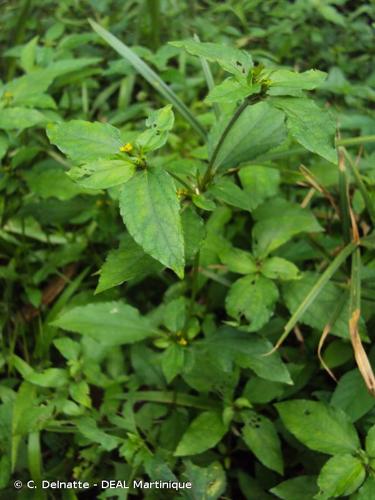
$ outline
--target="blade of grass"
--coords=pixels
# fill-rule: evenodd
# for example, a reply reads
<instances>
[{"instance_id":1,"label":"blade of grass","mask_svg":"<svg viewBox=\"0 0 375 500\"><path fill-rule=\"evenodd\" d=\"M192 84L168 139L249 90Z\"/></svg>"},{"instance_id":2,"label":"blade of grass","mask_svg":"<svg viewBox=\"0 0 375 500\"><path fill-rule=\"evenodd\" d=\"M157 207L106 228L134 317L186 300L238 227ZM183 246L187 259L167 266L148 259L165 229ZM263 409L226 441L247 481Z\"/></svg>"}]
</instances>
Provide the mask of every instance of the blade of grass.
<instances>
[{"instance_id":1,"label":"blade of grass","mask_svg":"<svg viewBox=\"0 0 375 500\"><path fill-rule=\"evenodd\" d=\"M274 347L267 355L272 353L279 348L297 323L319 294L323 288L338 269L354 251L357 247L357 243L351 242L341 250L339 254L335 258L326 269L306 296L285 326L282 334Z\"/></svg>"},{"instance_id":2,"label":"blade of grass","mask_svg":"<svg viewBox=\"0 0 375 500\"><path fill-rule=\"evenodd\" d=\"M140 58L127 46L116 37L93 20L89 20L89 22L95 32L99 35L119 54L123 57L135 68L137 72L141 74L150 85L164 97L174 105L179 112L190 124L200 136L204 139L206 138L206 133L204 129L188 108L165 82Z\"/></svg>"},{"instance_id":3,"label":"blade of grass","mask_svg":"<svg viewBox=\"0 0 375 500\"><path fill-rule=\"evenodd\" d=\"M341 313L346 302L347 298L347 294L343 294L336 306L329 320L325 326L323 330L322 334L320 338L317 351L318 357L324 369L331 377L336 383L337 380L334 374L328 366L324 360L321 354L322 349L326 339Z\"/></svg>"},{"instance_id":4,"label":"blade of grass","mask_svg":"<svg viewBox=\"0 0 375 500\"><path fill-rule=\"evenodd\" d=\"M367 189L362 179L359 171L353 160L347 151L344 148L343 150L346 158L348 159L350 168L358 188L364 200L367 211L373 224L375 224L375 207L371 199Z\"/></svg>"},{"instance_id":5,"label":"blade of grass","mask_svg":"<svg viewBox=\"0 0 375 500\"><path fill-rule=\"evenodd\" d=\"M358 328L361 312L361 257L360 248L356 248L352 256L351 282L350 297L350 305L349 328L351 340L357 365L367 387L370 393L375 397L375 377L367 355L363 347L359 333Z\"/></svg>"},{"instance_id":6,"label":"blade of grass","mask_svg":"<svg viewBox=\"0 0 375 500\"><path fill-rule=\"evenodd\" d=\"M202 67L202 68L209 91L213 89L215 85L211 70L209 65L207 61L204 57L199 57ZM218 104L219 103L213 103L213 108L215 115L217 119L220 117L220 108ZM196 34L194 34L194 39L199 42L200 42L199 36Z\"/></svg>"},{"instance_id":7,"label":"blade of grass","mask_svg":"<svg viewBox=\"0 0 375 500\"><path fill-rule=\"evenodd\" d=\"M345 160L344 154L342 148L339 148L339 161L338 165L339 179L339 190L340 212L342 228L343 238L346 244L350 243L351 238L350 231L350 213L349 206L348 185Z\"/></svg>"}]
</instances>

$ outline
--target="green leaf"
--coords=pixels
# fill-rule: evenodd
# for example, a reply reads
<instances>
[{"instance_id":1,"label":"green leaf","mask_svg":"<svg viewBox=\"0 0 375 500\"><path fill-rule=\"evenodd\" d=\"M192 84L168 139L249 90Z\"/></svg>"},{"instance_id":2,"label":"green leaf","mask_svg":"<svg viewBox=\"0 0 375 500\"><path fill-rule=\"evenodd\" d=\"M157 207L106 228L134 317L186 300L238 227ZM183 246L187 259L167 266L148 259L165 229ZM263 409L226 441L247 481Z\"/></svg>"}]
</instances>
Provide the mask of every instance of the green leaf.
<instances>
[{"instance_id":1,"label":"green leaf","mask_svg":"<svg viewBox=\"0 0 375 500\"><path fill-rule=\"evenodd\" d=\"M164 375L168 384L172 382L175 377L182 372L184 364L184 348L176 343L173 343L164 351L161 360L161 364Z\"/></svg>"},{"instance_id":2,"label":"green leaf","mask_svg":"<svg viewBox=\"0 0 375 500\"><path fill-rule=\"evenodd\" d=\"M375 498L375 478L372 476L368 476L366 480L360 488L354 498L354 500L374 500Z\"/></svg>"},{"instance_id":3,"label":"green leaf","mask_svg":"<svg viewBox=\"0 0 375 500\"><path fill-rule=\"evenodd\" d=\"M342 289L330 281L328 281L313 302L297 321L310 326L322 332L336 306L342 297ZM285 303L291 314L295 313L301 304L317 282L320 277L319 273L309 272L304 272L300 280L293 281L283 284L282 289L282 293ZM340 337L349 338L348 320L349 308L349 296L347 302L343 307L342 311L331 327L331 333ZM363 332L363 325L361 329Z\"/></svg>"},{"instance_id":4,"label":"green leaf","mask_svg":"<svg viewBox=\"0 0 375 500\"><path fill-rule=\"evenodd\" d=\"M266 94L273 96L290 95L298 95L298 91L305 90L312 90L320 86L326 78L327 74L324 72L317 70L311 70L300 73L284 69L280 69L271 72L268 78L272 81Z\"/></svg>"},{"instance_id":5,"label":"green leaf","mask_svg":"<svg viewBox=\"0 0 375 500\"><path fill-rule=\"evenodd\" d=\"M298 204L292 203L280 198L276 198L263 204L252 214L257 221L252 232L254 243L253 247L258 256L264 257L288 241L294 236L303 232L319 232L323 230L312 213L308 210L300 207Z\"/></svg>"},{"instance_id":6,"label":"green leaf","mask_svg":"<svg viewBox=\"0 0 375 500\"><path fill-rule=\"evenodd\" d=\"M202 218L200 217L192 206L188 206L181 214L181 220L184 238L185 256L186 261L192 260L199 250L203 242L206 232L204 222Z\"/></svg>"},{"instance_id":7,"label":"green leaf","mask_svg":"<svg viewBox=\"0 0 375 500\"><path fill-rule=\"evenodd\" d=\"M53 343L60 353L68 360L77 361L81 348L80 344L74 341L68 337L61 337L54 340Z\"/></svg>"},{"instance_id":8,"label":"green leaf","mask_svg":"<svg viewBox=\"0 0 375 500\"><path fill-rule=\"evenodd\" d=\"M150 167L146 170L139 172L125 184L120 196L120 211L129 232L134 239L143 249L147 253L167 267L172 269L181 279L184 274L184 244L182 226L179 211L179 205L174 182L167 172L159 168Z\"/></svg>"},{"instance_id":9,"label":"green leaf","mask_svg":"<svg viewBox=\"0 0 375 500\"><path fill-rule=\"evenodd\" d=\"M170 301L165 307L163 313L163 323L166 328L171 332L176 333L183 329L186 321L187 304L185 297L180 297Z\"/></svg>"},{"instance_id":10,"label":"green leaf","mask_svg":"<svg viewBox=\"0 0 375 500\"><path fill-rule=\"evenodd\" d=\"M242 437L245 443L263 465L281 474L283 473L283 460L281 452L281 444L273 422L261 415L254 412L249 412L245 418L245 424L242 430Z\"/></svg>"},{"instance_id":11,"label":"green leaf","mask_svg":"<svg viewBox=\"0 0 375 500\"><path fill-rule=\"evenodd\" d=\"M117 38L97 23L90 19L89 21L92 27L112 48L129 62L145 79L158 92L175 106L175 107L179 112L190 124L198 133L203 138L205 138L206 134L201 124L198 122L189 109L174 92L144 61L137 56L138 55Z\"/></svg>"},{"instance_id":12,"label":"green leaf","mask_svg":"<svg viewBox=\"0 0 375 500\"><path fill-rule=\"evenodd\" d=\"M231 77L229 77L221 83L215 86L209 93L205 100L208 103L226 103L237 102L256 92L260 91L260 85L253 86L247 83L247 80L244 78L238 79Z\"/></svg>"},{"instance_id":13,"label":"green leaf","mask_svg":"<svg viewBox=\"0 0 375 500\"><path fill-rule=\"evenodd\" d=\"M9 140L6 134L0 131L0 160L6 155L9 145Z\"/></svg>"},{"instance_id":14,"label":"green leaf","mask_svg":"<svg viewBox=\"0 0 375 500\"><path fill-rule=\"evenodd\" d=\"M249 368L255 372L258 376L264 379L287 384L293 383L286 367L282 362L279 353L275 352L270 355L265 356L271 349L272 345L269 341L256 335L229 327L223 327L204 341L196 341L195 345L198 350L203 353L209 353L215 361L215 366L222 370L232 372L233 370L233 363L243 368Z\"/></svg>"},{"instance_id":15,"label":"green leaf","mask_svg":"<svg viewBox=\"0 0 375 500\"><path fill-rule=\"evenodd\" d=\"M144 153L156 150L163 146L166 142L168 137L168 132L172 129L174 122L174 115L170 104L159 110L151 112L146 122L147 129L137 137L136 142L137 145Z\"/></svg>"},{"instance_id":16,"label":"green leaf","mask_svg":"<svg viewBox=\"0 0 375 500\"><path fill-rule=\"evenodd\" d=\"M80 381L71 383L69 386L69 392L73 400L85 407L90 408L91 406L90 391L89 386L86 381L82 380Z\"/></svg>"},{"instance_id":17,"label":"green leaf","mask_svg":"<svg viewBox=\"0 0 375 500\"><path fill-rule=\"evenodd\" d=\"M227 427L224 423L221 414L215 411L205 411L193 420L183 435L178 445L174 454L176 456L182 456L195 455L203 452L215 446L220 441L227 431Z\"/></svg>"},{"instance_id":18,"label":"green leaf","mask_svg":"<svg viewBox=\"0 0 375 500\"><path fill-rule=\"evenodd\" d=\"M186 40L182 41L170 42L171 45L184 48L189 54L196 56L202 57L207 60L212 62L216 62L226 71L240 77L247 77L253 66L253 62L249 53L229 46L213 43L204 43L192 40Z\"/></svg>"},{"instance_id":19,"label":"green leaf","mask_svg":"<svg viewBox=\"0 0 375 500\"><path fill-rule=\"evenodd\" d=\"M275 284L269 279L262 277L246 276L236 281L231 287L226 299L226 309L229 315L238 320L243 316L250 322L249 331L256 331L266 324L271 316L274 305L278 297L278 290Z\"/></svg>"},{"instance_id":20,"label":"green leaf","mask_svg":"<svg viewBox=\"0 0 375 500\"><path fill-rule=\"evenodd\" d=\"M353 423L370 411L375 405L375 399L368 391L362 377L357 369L354 369L344 374L340 379L332 395L330 403L331 405L342 409L350 418Z\"/></svg>"},{"instance_id":21,"label":"green leaf","mask_svg":"<svg viewBox=\"0 0 375 500\"><path fill-rule=\"evenodd\" d=\"M121 159L99 159L99 160L84 164L74 168L69 171L69 177L83 187L89 189L105 189L125 183L134 175L135 169L135 165L129 161Z\"/></svg>"},{"instance_id":22,"label":"green leaf","mask_svg":"<svg viewBox=\"0 0 375 500\"><path fill-rule=\"evenodd\" d=\"M262 263L260 270L263 276L272 280L279 279L284 281L295 280L300 278L299 269L291 262L285 259L278 257L271 257Z\"/></svg>"},{"instance_id":23,"label":"green leaf","mask_svg":"<svg viewBox=\"0 0 375 500\"><path fill-rule=\"evenodd\" d=\"M337 154L334 143L335 131L335 123L327 111L320 109L312 100L305 98L280 97L271 99L272 104L286 113L288 129L297 142L310 151L319 155L332 163L337 164Z\"/></svg>"},{"instance_id":24,"label":"green leaf","mask_svg":"<svg viewBox=\"0 0 375 500\"><path fill-rule=\"evenodd\" d=\"M122 440L116 436L113 436L99 429L94 419L90 417L79 418L76 423L78 430L90 443L94 442L99 444L103 449L107 451L111 451L119 446Z\"/></svg>"},{"instance_id":25,"label":"green leaf","mask_svg":"<svg viewBox=\"0 0 375 500\"><path fill-rule=\"evenodd\" d=\"M365 443L366 447L366 451L369 456L373 458L375 458L375 425L373 425L369 430L366 437L366 441Z\"/></svg>"},{"instance_id":26,"label":"green leaf","mask_svg":"<svg viewBox=\"0 0 375 500\"><path fill-rule=\"evenodd\" d=\"M252 254L241 249L236 248L231 246L227 241L223 239L223 244L217 246L219 257L222 263L227 266L229 271L236 273L243 274L255 274L257 271L257 267L256 262Z\"/></svg>"},{"instance_id":27,"label":"green leaf","mask_svg":"<svg viewBox=\"0 0 375 500\"><path fill-rule=\"evenodd\" d=\"M358 489L364 481L366 474L365 468L360 459L348 454L344 454L335 456L329 459L322 468L318 477L318 485L320 489L319 498L326 499L341 497L350 495Z\"/></svg>"},{"instance_id":28,"label":"green leaf","mask_svg":"<svg viewBox=\"0 0 375 500\"><path fill-rule=\"evenodd\" d=\"M215 183L211 185L208 191L210 193L216 198L221 201L230 205L246 210L250 211L254 208L254 204L252 199L252 195L248 192L243 190L236 184L231 180L227 178L219 178Z\"/></svg>"},{"instance_id":29,"label":"green leaf","mask_svg":"<svg viewBox=\"0 0 375 500\"><path fill-rule=\"evenodd\" d=\"M118 302L107 302L105 303L96 303L75 307L60 315L51 325L73 332L88 336L97 341L105 345L110 345L114 346L136 342L152 336L157 333L145 317L140 316L138 310L128 305Z\"/></svg>"},{"instance_id":30,"label":"green leaf","mask_svg":"<svg viewBox=\"0 0 375 500\"><path fill-rule=\"evenodd\" d=\"M219 462L212 462L206 467L201 467L189 461L185 461L186 469L183 475L185 480L186 479L191 482L192 488L191 490L185 490L184 494L185 494L187 500L217 500L224 493L226 486L226 479L224 470Z\"/></svg>"},{"instance_id":31,"label":"green leaf","mask_svg":"<svg viewBox=\"0 0 375 500\"><path fill-rule=\"evenodd\" d=\"M250 166L246 166L241 168L238 173L241 183L245 191L248 195L249 202L251 206L251 210L255 209L260 204L267 199L274 196L278 193L280 180L280 172L276 169L259 165L252 165Z\"/></svg>"},{"instance_id":32,"label":"green leaf","mask_svg":"<svg viewBox=\"0 0 375 500\"><path fill-rule=\"evenodd\" d=\"M303 497L303 500L313 500L318 491L316 483L316 476L300 476L295 478L289 479L279 484L271 489L270 492L279 498L283 500L301 500Z\"/></svg>"},{"instance_id":33,"label":"green leaf","mask_svg":"<svg viewBox=\"0 0 375 500\"><path fill-rule=\"evenodd\" d=\"M144 252L142 248L127 234L121 241L118 249L110 251L103 266L101 267L99 281L95 293L99 293L130 280L137 279L141 279L149 274L158 272L163 268L160 264Z\"/></svg>"},{"instance_id":34,"label":"green leaf","mask_svg":"<svg viewBox=\"0 0 375 500\"><path fill-rule=\"evenodd\" d=\"M58 368L49 368L41 372L33 372L27 375L25 378L28 382L41 387L51 387L53 388L58 387L62 387L68 383L68 374L66 370Z\"/></svg>"},{"instance_id":35,"label":"green leaf","mask_svg":"<svg viewBox=\"0 0 375 500\"><path fill-rule=\"evenodd\" d=\"M356 430L345 413L341 410L319 402L304 400L295 400L291 401L283 402L275 405L286 428L300 441L310 449L333 455L343 453L354 453L360 448L360 444Z\"/></svg>"},{"instance_id":36,"label":"green leaf","mask_svg":"<svg viewBox=\"0 0 375 500\"><path fill-rule=\"evenodd\" d=\"M89 122L82 120L73 120L68 122L64 122L57 124L52 124L47 127L47 134L50 142L57 146L60 150L75 162L79 163L96 162L98 159L110 157L119 153L122 142L119 130L107 123L93 122Z\"/></svg>"},{"instance_id":37,"label":"green leaf","mask_svg":"<svg viewBox=\"0 0 375 500\"><path fill-rule=\"evenodd\" d=\"M0 109L0 129L9 130L16 129L21 130L38 125L43 123L47 120L46 116L37 110L33 109L18 107L8 108Z\"/></svg>"},{"instance_id":38,"label":"green leaf","mask_svg":"<svg viewBox=\"0 0 375 500\"><path fill-rule=\"evenodd\" d=\"M286 131L284 123L284 114L264 102L261 102L254 105L246 107L226 136L222 144L213 164L214 169L222 169L235 167L240 163L251 160L255 158L280 144L284 139L286 135ZM210 158L222 133L226 127L231 117L225 114L214 127L210 135L209 144L208 142Z\"/></svg>"}]
</instances>

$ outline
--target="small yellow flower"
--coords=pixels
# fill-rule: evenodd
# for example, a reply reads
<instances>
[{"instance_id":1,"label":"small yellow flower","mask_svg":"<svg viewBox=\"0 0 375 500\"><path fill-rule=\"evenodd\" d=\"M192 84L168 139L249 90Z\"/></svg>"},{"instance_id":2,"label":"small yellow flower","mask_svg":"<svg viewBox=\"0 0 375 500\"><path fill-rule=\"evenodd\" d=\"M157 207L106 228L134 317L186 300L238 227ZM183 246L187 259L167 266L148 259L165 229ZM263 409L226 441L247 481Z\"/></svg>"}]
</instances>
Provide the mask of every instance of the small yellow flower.
<instances>
[{"instance_id":1,"label":"small yellow flower","mask_svg":"<svg viewBox=\"0 0 375 500\"><path fill-rule=\"evenodd\" d=\"M182 346L186 346L187 344L187 340L185 338L181 338L177 341L178 343L178 344Z\"/></svg>"},{"instance_id":2,"label":"small yellow flower","mask_svg":"<svg viewBox=\"0 0 375 500\"><path fill-rule=\"evenodd\" d=\"M133 150L133 145L130 143L126 143L126 144L120 147L120 152L129 153Z\"/></svg>"}]
</instances>

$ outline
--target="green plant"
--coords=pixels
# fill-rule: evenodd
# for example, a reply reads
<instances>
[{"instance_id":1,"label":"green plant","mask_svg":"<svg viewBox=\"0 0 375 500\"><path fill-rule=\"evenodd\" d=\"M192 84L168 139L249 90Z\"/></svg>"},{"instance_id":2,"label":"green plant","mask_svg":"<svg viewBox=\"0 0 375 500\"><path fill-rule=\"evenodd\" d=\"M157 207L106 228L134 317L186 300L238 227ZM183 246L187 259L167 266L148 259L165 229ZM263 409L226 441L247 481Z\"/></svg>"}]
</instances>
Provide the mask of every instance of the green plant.
<instances>
[{"instance_id":1,"label":"green plant","mask_svg":"<svg viewBox=\"0 0 375 500\"><path fill-rule=\"evenodd\" d=\"M344 3L310 6L296 1L282 18L281 7L271 2L204 2L209 14L202 19L198 2L188 10L184 2L101 2L66 2L53 11L56 2L32 3L47 25L44 32L26 18L31 2L25 1L19 17L8 6L6 15L16 44L5 53L9 64L0 88L1 226L0 277L4 283L0 313L2 337L0 400L0 484L7 496L14 492L9 478L35 481L88 480L89 494L104 498L202 498L367 499L374 495L374 352L369 345L374 317L374 212L373 129L366 106L373 96L368 66L367 28L363 28L356 57L334 56L316 36L321 33L340 45L344 23L351 37L372 16L368 9L358 9L355 20ZM21 489L20 498L86 498L84 488L69 491ZM192 489L159 489L136 486L138 481L191 481ZM319 52L303 46L303 23L311 23L309 34ZM349 79L360 73L366 82L340 83L336 63ZM256 22L257 49L245 50L250 40ZM114 480L118 489L107 489L102 480ZM326 20L318 30L314 24L317 18ZM328 72L308 69L314 63ZM187 39L189 28L200 35ZM128 46L118 38L126 31ZM165 38L182 40L163 45Z\"/></svg>"}]
</instances>

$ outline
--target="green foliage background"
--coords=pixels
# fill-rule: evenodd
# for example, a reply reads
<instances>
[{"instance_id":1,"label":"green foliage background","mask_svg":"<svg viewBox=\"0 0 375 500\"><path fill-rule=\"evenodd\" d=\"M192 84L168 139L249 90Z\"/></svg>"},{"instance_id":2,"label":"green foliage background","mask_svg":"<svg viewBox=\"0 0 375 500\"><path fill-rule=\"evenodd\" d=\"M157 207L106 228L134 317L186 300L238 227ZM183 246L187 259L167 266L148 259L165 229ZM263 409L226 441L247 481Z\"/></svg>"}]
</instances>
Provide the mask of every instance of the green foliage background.
<instances>
[{"instance_id":1,"label":"green foliage background","mask_svg":"<svg viewBox=\"0 0 375 500\"><path fill-rule=\"evenodd\" d=\"M375 361L373 339L375 288L374 224L375 220L375 137L374 4L363 0L240 0L216 1L148 0L25 0L0 2L0 194L0 331L0 498L98 498L299 500L341 498L365 500L375 497L375 403L370 364ZM191 481L192 490L103 490L92 485L104 479L139 480ZM14 489L12 480L89 480L90 490ZM318 359L320 337L329 331ZM370 363L359 346L361 338Z\"/></svg>"}]
</instances>

